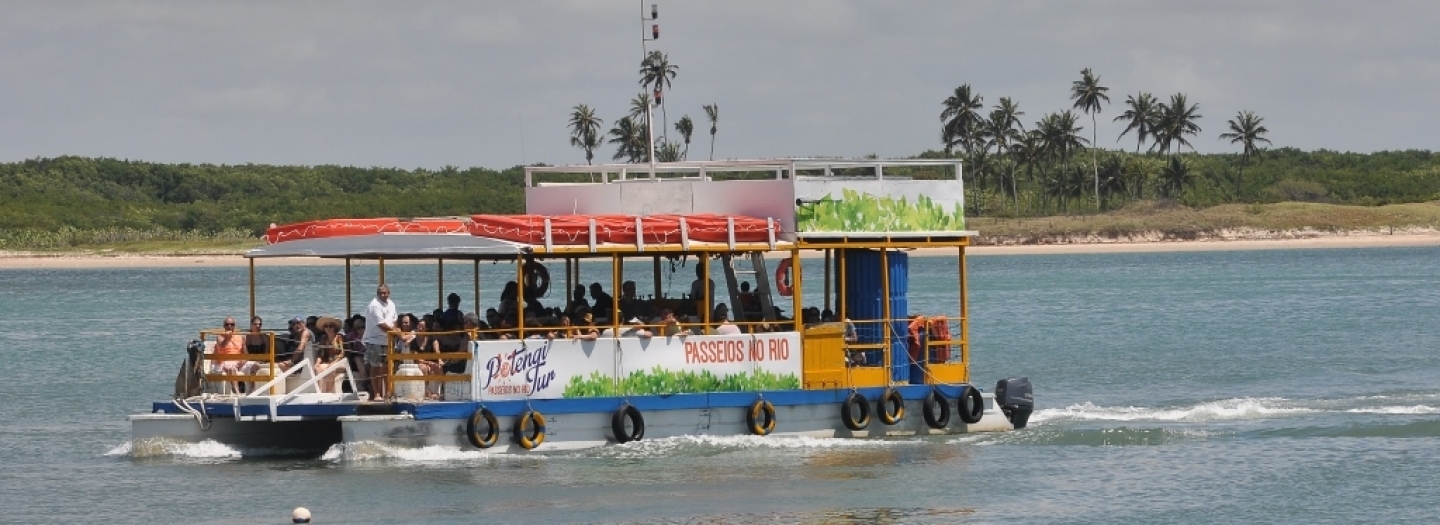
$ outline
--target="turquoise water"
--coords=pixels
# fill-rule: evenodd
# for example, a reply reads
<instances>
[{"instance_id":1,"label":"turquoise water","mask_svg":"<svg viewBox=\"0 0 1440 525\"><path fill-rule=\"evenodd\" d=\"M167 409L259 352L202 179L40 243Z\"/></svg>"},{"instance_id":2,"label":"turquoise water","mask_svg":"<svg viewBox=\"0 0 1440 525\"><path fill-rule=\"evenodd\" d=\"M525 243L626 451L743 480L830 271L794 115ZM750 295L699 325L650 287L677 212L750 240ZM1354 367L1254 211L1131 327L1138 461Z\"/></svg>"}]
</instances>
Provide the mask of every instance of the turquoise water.
<instances>
[{"instance_id":1,"label":"turquoise water","mask_svg":"<svg viewBox=\"0 0 1440 525\"><path fill-rule=\"evenodd\" d=\"M370 452L314 458L255 457L217 445L182 446L140 458L129 449L127 417L168 394L185 343L196 330L247 310L244 269L0 270L0 341L6 350L8 378L0 383L0 522L284 523L293 506L308 506L322 523L618 522L1075 523L1432 522L1440 512L1434 490L1440 480L1440 297L1440 248L1405 248L1191 253L971 257L973 376L986 388L1003 375L1031 376L1039 409L1025 431L993 435L873 441L736 437L658 440L552 457L503 457L438 450ZM343 268L329 267L261 268L258 302L269 327L296 313L343 314ZM954 312L955 267L946 258L913 258L912 309ZM434 265L392 265L386 270L401 307L435 304ZM456 264L445 271L469 304L470 266ZM680 268L669 290L688 291L689 268ZM506 275L507 266L484 266L486 281ZM356 281L374 282L374 267L358 268ZM355 304L370 296L357 288ZM587 267L586 281L602 274Z\"/></svg>"}]
</instances>

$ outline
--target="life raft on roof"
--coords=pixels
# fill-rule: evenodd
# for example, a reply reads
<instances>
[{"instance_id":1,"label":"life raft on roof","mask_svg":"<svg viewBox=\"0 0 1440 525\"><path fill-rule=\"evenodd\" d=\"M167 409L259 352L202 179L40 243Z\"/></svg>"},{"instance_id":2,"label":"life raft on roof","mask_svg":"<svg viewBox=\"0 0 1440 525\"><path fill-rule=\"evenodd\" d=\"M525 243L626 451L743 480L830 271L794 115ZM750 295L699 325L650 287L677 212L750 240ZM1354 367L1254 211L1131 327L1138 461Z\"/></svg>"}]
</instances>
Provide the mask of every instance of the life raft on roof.
<instances>
[{"instance_id":1,"label":"life raft on roof","mask_svg":"<svg viewBox=\"0 0 1440 525\"><path fill-rule=\"evenodd\" d=\"M472 235L534 245L546 244L547 220L550 245L588 245L591 241L591 221L594 221L594 243L636 244L638 240L646 244L680 244L683 240L722 243L730 242L732 230L734 242L767 242L777 238L782 231L779 221L750 217L707 214L635 216L627 215L569 215L553 216L531 215L472 215L469 230Z\"/></svg>"},{"instance_id":2,"label":"life raft on roof","mask_svg":"<svg viewBox=\"0 0 1440 525\"><path fill-rule=\"evenodd\" d=\"M334 219L310 221L271 227L266 230L265 239L268 244L307 239L316 239L398 233L409 234L460 234L469 232L467 221L459 219L424 219L373 218L369 219Z\"/></svg>"}]
</instances>

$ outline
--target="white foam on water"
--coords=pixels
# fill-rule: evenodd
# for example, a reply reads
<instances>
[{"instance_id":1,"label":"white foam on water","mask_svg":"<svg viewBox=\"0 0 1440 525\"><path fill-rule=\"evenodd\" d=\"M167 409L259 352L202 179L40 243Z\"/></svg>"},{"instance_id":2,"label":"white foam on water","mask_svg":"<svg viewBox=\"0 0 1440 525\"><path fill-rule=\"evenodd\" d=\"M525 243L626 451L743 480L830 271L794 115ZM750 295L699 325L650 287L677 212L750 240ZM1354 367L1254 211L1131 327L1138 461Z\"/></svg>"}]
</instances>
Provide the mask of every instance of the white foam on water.
<instances>
[{"instance_id":1,"label":"white foam on water","mask_svg":"<svg viewBox=\"0 0 1440 525\"><path fill-rule=\"evenodd\" d=\"M700 435L685 435L656 439L650 439L580 451L581 455L596 455L608 457L631 458L674 455L696 450L733 450L813 450L896 447L919 443L919 438L885 439L826 438L803 436L756 436L752 435L734 436Z\"/></svg>"},{"instance_id":2,"label":"white foam on water","mask_svg":"<svg viewBox=\"0 0 1440 525\"><path fill-rule=\"evenodd\" d=\"M394 460L417 463L440 463L514 457L523 457L529 460L546 457L542 455L508 455L495 452L475 450L463 450L458 448L434 445L418 448L388 446L377 442L364 441L354 443L333 445L320 457L322 461L338 462L349 461L358 462L382 460Z\"/></svg>"},{"instance_id":3,"label":"white foam on water","mask_svg":"<svg viewBox=\"0 0 1440 525\"><path fill-rule=\"evenodd\" d=\"M1414 406L1397 406L1366 408L1361 408L1346 410L1347 413L1384 414L1431 414L1440 413L1440 408L1424 405L1416 405Z\"/></svg>"},{"instance_id":4,"label":"white foam on water","mask_svg":"<svg viewBox=\"0 0 1440 525\"><path fill-rule=\"evenodd\" d=\"M185 442L166 439L143 440L139 443L128 443L112 450L107 455L113 454L117 455L127 453L133 457L146 457L169 456L196 459L238 459L242 457L242 451L210 439L196 443Z\"/></svg>"},{"instance_id":5,"label":"white foam on water","mask_svg":"<svg viewBox=\"0 0 1440 525\"><path fill-rule=\"evenodd\" d=\"M961 435L945 441L946 444L965 444L988 445L993 443L993 436L986 434L977 433Z\"/></svg>"},{"instance_id":6,"label":"white foam on water","mask_svg":"<svg viewBox=\"0 0 1440 525\"><path fill-rule=\"evenodd\" d=\"M133 447L130 441L125 442L116 446L103 454L106 456L126 456L130 454Z\"/></svg>"},{"instance_id":7,"label":"white foam on water","mask_svg":"<svg viewBox=\"0 0 1440 525\"><path fill-rule=\"evenodd\" d=\"M1201 403L1186 407L1168 408L1133 407L1102 407L1089 402L1058 409L1043 409L1035 412L1031 419L1032 424L1056 421L1091 420L1104 421L1201 421L1259 419L1317 412L1318 410L1299 406L1283 398L1233 398L1225 400Z\"/></svg>"}]
</instances>

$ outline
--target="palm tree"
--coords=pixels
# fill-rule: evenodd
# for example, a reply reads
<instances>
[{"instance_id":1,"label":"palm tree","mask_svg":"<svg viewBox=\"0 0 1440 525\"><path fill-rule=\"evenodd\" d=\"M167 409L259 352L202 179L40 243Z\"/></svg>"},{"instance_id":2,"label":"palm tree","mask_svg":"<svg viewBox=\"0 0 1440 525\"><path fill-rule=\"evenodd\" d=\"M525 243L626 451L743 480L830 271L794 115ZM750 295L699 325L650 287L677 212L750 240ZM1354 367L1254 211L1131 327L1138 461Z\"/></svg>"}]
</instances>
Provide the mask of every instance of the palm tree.
<instances>
[{"instance_id":1,"label":"palm tree","mask_svg":"<svg viewBox=\"0 0 1440 525\"><path fill-rule=\"evenodd\" d=\"M1002 157L1010 150L1013 144L1021 140L1022 135L1021 130L1015 127L1018 122L1018 115L1024 113L1018 111L1018 107L1007 98L1001 98L1001 103L990 114L988 119L981 122L981 136L986 140L985 147L995 146L997 155ZM1014 163L1009 163L1009 173L1011 181L1010 190L1014 195L1016 187L1013 181L1014 173ZM1015 198L1015 208L1018 213L1018 195L1011 196ZM1004 177L1001 181L1002 190L1004 187Z\"/></svg>"},{"instance_id":2,"label":"palm tree","mask_svg":"<svg viewBox=\"0 0 1440 525\"><path fill-rule=\"evenodd\" d=\"M1084 128L1075 126L1079 116L1067 110L1061 113L1052 113L1045 116L1037 125L1041 140L1041 148L1045 155L1053 161L1058 160L1062 163L1062 169L1055 180L1058 188L1071 181L1067 178L1071 175L1068 162L1075 150L1083 147L1088 141L1078 134ZM1062 198L1061 202L1063 207L1065 202L1063 198L1070 193L1068 187L1065 192L1056 195Z\"/></svg>"},{"instance_id":3,"label":"palm tree","mask_svg":"<svg viewBox=\"0 0 1440 525\"><path fill-rule=\"evenodd\" d=\"M611 137L608 143L617 145L617 150L611 160L624 160L630 163L637 163L647 159L646 137L643 129L637 126L634 120L627 116L616 120L613 127L607 134Z\"/></svg>"},{"instance_id":4,"label":"palm tree","mask_svg":"<svg viewBox=\"0 0 1440 525\"><path fill-rule=\"evenodd\" d=\"M668 63L668 55L658 50L650 52L642 61L639 73L641 77L640 86L650 88L655 94L657 101L662 106L662 131L668 126L668 117L663 95L664 90L672 86L672 82L678 71L678 66ZM668 132L665 137L668 143Z\"/></svg>"},{"instance_id":5,"label":"palm tree","mask_svg":"<svg viewBox=\"0 0 1440 525\"><path fill-rule=\"evenodd\" d=\"M1179 197L1185 188L1192 186L1194 181L1188 166L1177 156L1172 156L1167 166L1162 170L1159 178L1160 192L1165 198L1174 199Z\"/></svg>"},{"instance_id":6,"label":"palm tree","mask_svg":"<svg viewBox=\"0 0 1440 525\"><path fill-rule=\"evenodd\" d=\"M717 131L718 115L718 104L712 103L713 104L702 106L710 123L710 127L709 132L712 138L712 142L710 150L710 155L709 160L713 160L713 156L715 137Z\"/></svg>"},{"instance_id":7,"label":"palm tree","mask_svg":"<svg viewBox=\"0 0 1440 525\"><path fill-rule=\"evenodd\" d=\"M649 122L647 118L649 115L648 109L652 106L653 102L649 93L641 92L634 97L630 102L630 107L628 115L637 126L641 128L648 128Z\"/></svg>"},{"instance_id":8,"label":"palm tree","mask_svg":"<svg viewBox=\"0 0 1440 525\"><path fill-rule=\"evenodd\" d=\"M1263 158L1263 148L1256 147L1258 143L1272 144L1270 140L1263 137L1269 130L1261 124L1264 119L1255 115L1252 111L1237 112L1237 118L1228 121L1230 132L1219 134L1221 140L1229 139L1232 144L1239 143L1243 144L1242 162L1239 174L1236 180L1235 196L1238 200L1245 167L1249 158L1252 154L1259 158Z\"/></svg>"},{"instance_id":9,"label":"palm tree","mask_svg":"<svg viewBox=\"0 0 1440 525\"><path fill-rule=\"evenodd\" d=\"M1087 68L1082 70L1082 79L1072 82L1072 99L1075 101L1073 107L1091 115L1092 119L1092 144L1098 140L1098 125L1096 121L1096 115L1102 110L1102 101L1108 104L1109 98L1106 93L1108 87L1099 86L1099 77L1093 74L1091 69ZM1097 152L1092 148L1092 162L1094 173L1094 187L1096 207L1100 208L1098 159Z\"/></svg>"},{"instance_id":10,"label":"palm tree","mask_svg":"<svg viewBox=\"0 0 1440 525\"><path fill-rule=\"evenodd\" d=\"M975 131L981 119L976 110L983 108L983 97L973 93L969 84L963 84L955 89L953 94L942 102L944 109L940 115L940 119L942 123L942 139L947 155L951 152L953 147L959 143L968 154L973 151Z\"/></svg>"},{"instance_id":11,"label":"palm tree","mask_svg":"<svg viewBox=\"0 0 1440 525\"><path fill-rule=\"evenodd\" d=\"M1021 139L1012 145L1012 152L1017 164L1025 167L1025 171L1029 180L1034 180L1034 171L1046 157L1043 148L1043 138L1038 130L1031 130L1022 134ZM1016 211L1018 215L1018 184L1016 175L1012 169L1011 178L1012 190L1016 195L1015 199Z\"/></svg>"},{"instance_id":12,"label":"palm tree","mask_svg":"<svg viewBox=\"0 0 1440 525\"><path fill-rule=\"evenodd\" d=\"M687 114L677 121L675 128L682 136L684 144L684 151L681 158L688 158L688 147L690 143L694 129L693 122L689 116Z\"/></svg>"},{"instance_id":13,"label":"palm tree","mask_svg":"<svg viewBox=\"0 0 1440 525\"><path fill-rule=\"evenodd\" d=\"M598 118L590 107L584 104L579 104L573 108L569 123L571 130L571 145L584 149L588 166L592 162L594 150L600 145L599 131L603 125L603 120Z\"/></svg>"},{"instance_id":14,"label":"palm tree","mask_svg":"<svg viewBox=\"0 0 1440 525\"><path fill-rule=\"evenodd\" d=\"M1193 146L1186 140L1185 135L1197 135L1202 129L1194 122L1203 117L1198 114L1198 104L1188 104L1185 93L1172 94L1169 104L1161 103L1158 108L1156 121L1152 125L1152 135L1155 140L1152 146L1152 150L1158 148L1162 154L1168 153L1173 144L1177 143L1182 146Z\"/></svg>"},{"instance_id":15,"label":"palm tree","mask_svg":"<svg viewBox=\"0 0 1440 525\"><path fill-rule=\"evenodd\" d=\"M1130 108L1112 121L1128 121L1127 126L1117 138L1117 141L1132 130L1136 131L1137 137L1137 147L1136 151L1138 155L1141 144L1152 134L1151 124L1156 120L1157 100L1149 93L1142 92L1135 96L1127 96L1126 105Z\"/></svg>"}]
</instances>

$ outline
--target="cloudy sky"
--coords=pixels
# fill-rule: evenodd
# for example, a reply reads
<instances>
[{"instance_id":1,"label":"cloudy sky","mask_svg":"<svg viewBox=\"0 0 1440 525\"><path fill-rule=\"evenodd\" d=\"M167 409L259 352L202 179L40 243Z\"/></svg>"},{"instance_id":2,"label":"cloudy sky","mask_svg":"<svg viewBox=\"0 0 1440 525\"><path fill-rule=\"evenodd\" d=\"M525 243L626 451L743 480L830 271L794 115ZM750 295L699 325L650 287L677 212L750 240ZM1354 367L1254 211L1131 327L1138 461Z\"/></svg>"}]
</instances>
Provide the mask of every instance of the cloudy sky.
<instances>
[{"instance_id":1,"label":"cloudy sky","mask_svg":"<svg viewBox=\"0 0 1440 525\"><path fill-rule=\"evenodd\" d=\"M670 124L686 113L698 122L689 158L704 159L711 144L701 105L715 103L721 109L714 158L802 156L907 156L938 147L940 102L960 84L970 83L990 107L1003 95L1017 100L1027 123L1070 106L1068 87L1084 67L1094 68L1112 97L1099 116L1099 145L1134 149L1132 137L1117 142L1125 97L1145 90L1163 99L1182 91L1201 109L1203 133L1192 142L1202 152L1235 150L1216 138L1240 109L1264 116L1274 145L1356 151L1437 148L1440 80L1440 2L1235 1L1231 2L1075 1L1027 2L692 1L644 0L660 4L661 40L651 43L681 69L666 100ZM0 2L0 161L70 154L175 162L313 164L438 168L446 165L502 168L524 163L584 163L583 152L568 145L567 116L576 103L590 104L608 124L626 112L637 85L643 26L640 2L536 2Z\"/></svg>"}]
</instances>

